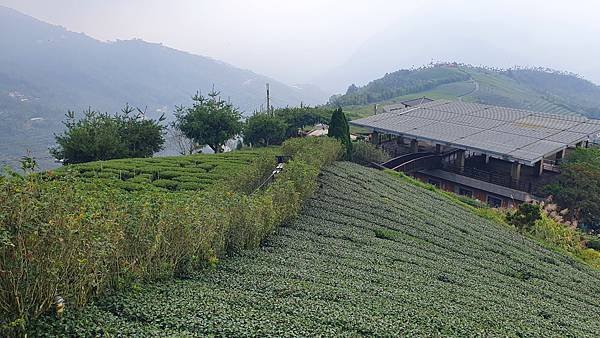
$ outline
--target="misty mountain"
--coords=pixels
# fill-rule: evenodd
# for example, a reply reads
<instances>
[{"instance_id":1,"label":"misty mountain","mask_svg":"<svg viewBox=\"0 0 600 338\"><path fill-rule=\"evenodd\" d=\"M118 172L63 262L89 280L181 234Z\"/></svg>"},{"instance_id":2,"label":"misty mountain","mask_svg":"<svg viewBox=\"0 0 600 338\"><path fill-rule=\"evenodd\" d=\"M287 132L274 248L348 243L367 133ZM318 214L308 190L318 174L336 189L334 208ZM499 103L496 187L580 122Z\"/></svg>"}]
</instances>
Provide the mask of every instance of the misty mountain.
<instances>
[{"instance_id":1,"label":"misty mountain","mask_svg":"<svg viewBox=\"0 0 600 338\"><path fill-rule=\"evenodd\" d=\"M115 112L127 104L144 109L149 116L156 117L163 113L170 114L176 105L189 104L191 96L198 90L206 94L213 86L243 111L250 113L265 104L265 84L270 83L273 105L278 106L324 103L326 96L313 86L290 86L248 70L240 69L217 60L180 51L157 44L136 40L109 42L103 42L80 33L71 32L62 27L51 25L0 5L0 163L23 156L28 148L39 157L47 157L47 147L53 144L53 134L61 129L61 121L68 109L79 113L89 107L102 111Z\"/></svg>"},{"instance_id":2,"label":"misty mountain","mask_svg":"<svg viewBox=\"0 0 600 338\"><path fill-rule=\"evenodd\" d=\"M443 6L443 11L438 8L409 17L404 17L383 30L373 35L365 41L334 69L323 73L313 81L322 88L339 94L351 83L363 85L393 70L414 68L433 62L457 61L468 64L502 68L511 68L517 65L530 67L543 66L558 69L568 69L596 82L600 82L600 71L597 66L597 60L600 55L600 50L593 27L569 25L569 20L574 18L549 17L542 15L532 17L518 14L520 9L514 7L514 14L508 18L491 13L471 11L472 7L485 7L485 4L474 4L470 6L458 6L449 4ZM511 11L509 5L504 10Z\"/></svg>"},{"instance_id":3,"label":"misty mountain","mask_svg":"<svg viewBox=\"0 0 600 338\"><path fill-rule=\"evenodd\" d=\"M364 107L377 103L386 104L424 96L435 99L451 99L546 112L583 115L594 118L600 118L600 86L584 79L574 74L542 68L512 68L507 70L473 66L453 63L447 63L412 69L400 70L390 73L363 86L350 85L344 95L337 95L330 98L331 103L348 107L355 106L350 110L369 112L373 109Z\"/></svg>"}]
</instances>

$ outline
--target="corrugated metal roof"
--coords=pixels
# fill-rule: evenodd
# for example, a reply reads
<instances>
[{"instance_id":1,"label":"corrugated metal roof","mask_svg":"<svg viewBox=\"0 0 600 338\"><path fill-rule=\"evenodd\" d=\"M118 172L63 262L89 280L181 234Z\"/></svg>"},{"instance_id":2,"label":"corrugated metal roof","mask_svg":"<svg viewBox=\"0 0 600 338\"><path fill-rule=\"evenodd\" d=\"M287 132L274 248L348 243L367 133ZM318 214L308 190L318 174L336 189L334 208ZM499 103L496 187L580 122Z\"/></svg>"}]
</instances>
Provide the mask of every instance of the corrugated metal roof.
<instances>
[{"instance_id":1,"label":"corrugated metal roof","mask_svg":"<svg viewBox=\"0 0 600 338\"><path fill-rule=\"evenodd\" d=\"M493 156L530 165L567 147L586 140L600 138L600 120L592 120L581 116L552 114L473 103L444 100L437 100L423 103L415 107L402 108L395 104L392 111L388 106L383 109L388 112L349 122L354 125L365 127L391 134L398 134L489 154Z\"/></svg>"}]
</instances>

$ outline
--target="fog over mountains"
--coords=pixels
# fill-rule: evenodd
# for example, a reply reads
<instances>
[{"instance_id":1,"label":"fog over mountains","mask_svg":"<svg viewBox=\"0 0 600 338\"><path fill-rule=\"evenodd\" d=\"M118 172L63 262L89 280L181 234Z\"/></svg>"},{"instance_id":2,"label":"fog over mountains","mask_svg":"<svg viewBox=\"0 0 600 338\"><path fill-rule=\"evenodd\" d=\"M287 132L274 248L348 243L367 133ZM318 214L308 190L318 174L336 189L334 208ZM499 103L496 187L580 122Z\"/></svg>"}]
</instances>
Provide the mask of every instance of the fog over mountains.
<instances>
[{"instance_id":1,"label":"fog over mountains","mask_svg":"<svg viewBox=\"0 0 600 338\"><path fill-rule=\"evenodd\" d=\"M595 83L600 83L600 69L596 60L600 59L600 45L596 42L600 31L599 23L584 20L588 13L581 13L575 18L566 14L559 16L546 16L542 7L536 10L538 15L525 12L531 8L528 1L523 4L512 6L481 12L474 10L480 5L472 3L468 6L447 6L425 8L417 15L400 19L370 37L348 56L340 61L340 65L316 77L313 81L329 91L342 92L352 83L363 85L372 80L399 69L422 66L430 62L457 62L491 67L510 68L517 66L536 67L546 67L574 72ZM515 11L514 8L522 8L523 12ZM576 18L581 20L575 25Z\"/></svg>"},{"instance_id":2,"label":"fog over mountains","mask_svg":"<svg viewBox=\"0 0 600 338\"><path fill-rule=\"evenodd\" d=\"M328 96L313 87L291 86L247 70L241 69L208 57L199 56L139 40L102 42L80 33L73 33L62 27L48 24L11 9L0 6L0 122L0 153L4 160L24 155L28 149L37 154L44 153L53 142L53 134L59 131L64 114L69 110L80 112L89 107L102 111L115 112L122 108L126 103L146 110L149 116L171 115L175 105L188 104L191 96L198 90L206 93L214 87L243 111L249 113L265 105L265 84L270 83L273 105L279 106L323 103Z\"/></svg>"}]
</instances>

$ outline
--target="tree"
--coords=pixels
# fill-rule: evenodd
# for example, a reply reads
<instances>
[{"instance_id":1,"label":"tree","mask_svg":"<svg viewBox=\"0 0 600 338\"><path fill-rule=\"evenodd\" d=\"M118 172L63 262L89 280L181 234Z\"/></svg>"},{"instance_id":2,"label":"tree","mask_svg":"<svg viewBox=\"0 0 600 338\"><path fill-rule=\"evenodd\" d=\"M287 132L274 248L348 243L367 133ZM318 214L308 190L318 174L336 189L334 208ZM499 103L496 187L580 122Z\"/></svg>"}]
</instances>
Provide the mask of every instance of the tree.
<instances>
[{"instance_id":1,"label":"tree","mask_svg":"<svg viewBox=\"0 0 600 338\"><path fill-rule=\"evenodd\" d=\"M528 203L523 203L514 211L507 214L506 218L508 223L513 225L522 231L531 229L534 225L536 221L540 220L542 217L542 212L540 207L538 204Z\"/></svg>"},{"instance_id":2,"label":"tree","mask_svg":"<svg viewBox=\"0 0 600 338\"><path fill-rule=\"evenodd\" d=\"M58 146L50 149L51 154L57 159L66 164L80 163L101 160L136 157L148 157L161 150L164 143L164 126L160 124L164 119L163 115L157 120L147 119L142 111L126 105L121 112L113 115L106 113L100 113L89 109L85 112L84 119L76 120L74 112L70 111L66 114L67 119L64 123L67 129L63 134L55 136Z\"/></svg>"},{"instance_id":3,"label":"tree","mask_svg":"<svg viewBox=\"0 0 600 338\"><path fill-rule=\"evenodd\" d=\"M219 153L223 151L223 146L227 140L231 139L242 131L241 113L229 103L219 98L219 92L213 91L205 97L198 93L192 97L193 102L192 107L177 107L175 114L176 120L173 126L180 130L184 135L192 140L199 145L208 145L215 153Z\"/></svg>"},{"instance_id":4,"label":"tree","mask_svg":"<svg viewBox=\"0 0 600 338\"><path fill-rule=\"evenodd\" d=\"M584 227L590 230L600 231L600 148L593 148L587 149L579 148L569 155L566 161L561 167L561 172L558 183L546 187L546 192L554 195L556 202L563 208L569 208L571 216L577 219L582 223Z\"/></svg>"},{"instance_id":5,"label":"tree","mask_svg":"<svg viewBox=\"0 0 600 338\"><path fill-rule=\"evenodd\" d=\"M282 118L276 116L272 116L263 113L259 113L249 118L246 122L244 130L244 143L259 146L280 145L285 139L288 126Z\"/></svg>"},{"instance_id":6,"label":"tree","mask_svg":"<svg viewBox=\"0 0 600 338\"><path fill-rule=\"evenodd\" d=\"M352 156L352 145L350 137L349 127L348 122L340 106L332 114L331 120L328 131L328 137L334 137L340 140L345 147L346 157L347 160L351 160Z\"/></svg>"},{"instance_id":7,"label":"tree","mask_svg":"<svg viewBox=\"0 0 600 338\"><path fill-rule=\"evenodd\" d=\"M274 115L281 118L287 124L286 137L287 138L298 136L298 131L306 126L311 126L320 123L324 123L328 124L332 113L330 109L323 107L311 107L305 106L303 107L282 108L274 110Z\"/></svg>"}]
</instances>

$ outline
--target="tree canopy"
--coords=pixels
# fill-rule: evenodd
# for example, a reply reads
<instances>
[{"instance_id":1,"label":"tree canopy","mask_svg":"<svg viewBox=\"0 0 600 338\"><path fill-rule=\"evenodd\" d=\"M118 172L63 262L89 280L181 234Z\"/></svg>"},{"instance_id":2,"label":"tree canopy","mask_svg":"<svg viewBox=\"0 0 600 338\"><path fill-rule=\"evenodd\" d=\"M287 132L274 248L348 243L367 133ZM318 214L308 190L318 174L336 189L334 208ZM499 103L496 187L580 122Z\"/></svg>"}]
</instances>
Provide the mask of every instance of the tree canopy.
<instances>
[{"instance_id":1,"label":"tree canopy","mask_svg":"<svg viewBox=\"0 0 600 338\"><path fill-rule=\"evenodd\" d=\"M561 167L561 174L558 183L547 187L548 192L553 194L557 202L561 207L570 209L572 215L583 223L583 226L590 230L600 231L600 148L577 149L569 155L566 161Z\"/></svg>"},{"instance_id":2,"label":"tree canopy","mask_svg":"<svg viewBox=\"0 0 600 338\"><path fill-rule=\"evenodd\" d=\"M174 127L178 129L187 137L195 142L199 145L208 145L215 153L219 153L223 151L223 144L228 140L239 134L242 130L241 113L231 104L221 99L218 92L213 91L206 97L198 93L192 97L193 103L191 107L187 107L181 106L176 108Z\"/></svg>"},{"instance_id":3,"label":"tree canopy","mask_svg":"<svg viewBox=\"0 0 600 338\"><path fill-rule=\"evenodd\" d=\"M260 146L279 145L285 140L288 127L287 123L280 116L273 116L263 113L259 113L247 119L244 129L244 142L249 145Z\"/></svg>"},{"instance_id":4,"label":"tree canopy","mask_svg":"<svg viewBox=\"0 0 600 338\"><path fill-rule=\"evenodd\" d=\"M328 124L333 111L326 107L312 107L304 106L302 107L282 108L274 110L274 115L284 120L287 125L285 136L287 138L298 136L298 130L299 130L307 126L311 126L320 123Z\"/></svg>"},{"instance_id":5,"label":"tree canopy","mask_svg":"<svg viewBox=\"0 0 600 338\"><path fill-rule=\"evenodd\" d=\"M328 132L328 136L337 138L341 141L345 148L346 154L346 159L350 160L352 156L352 145L350 137L349 127L348 122L345 115L340 106L333 112L329 126Z\"/></svg>"},{"instance_id":6,"label":"tree canopy","mask_svg":"<svg viewBox=\"0 0 600 338\"><path fill-rule=\"evenodd\" d=\"M70 111L66 114L67 118L64 123L67 129L64 133L55 137L58 145L50 150L51 154L57 159L66 164L80 163L101 160L136 157L148 157L161 150L164 143L164 126L160 124L165 118L161 116L158 120L147 119L141 110L126 105L121 112L112 115L91 110L86 111L83 119L76 120L74 112Z\"/></svg>"}]
</instances>

